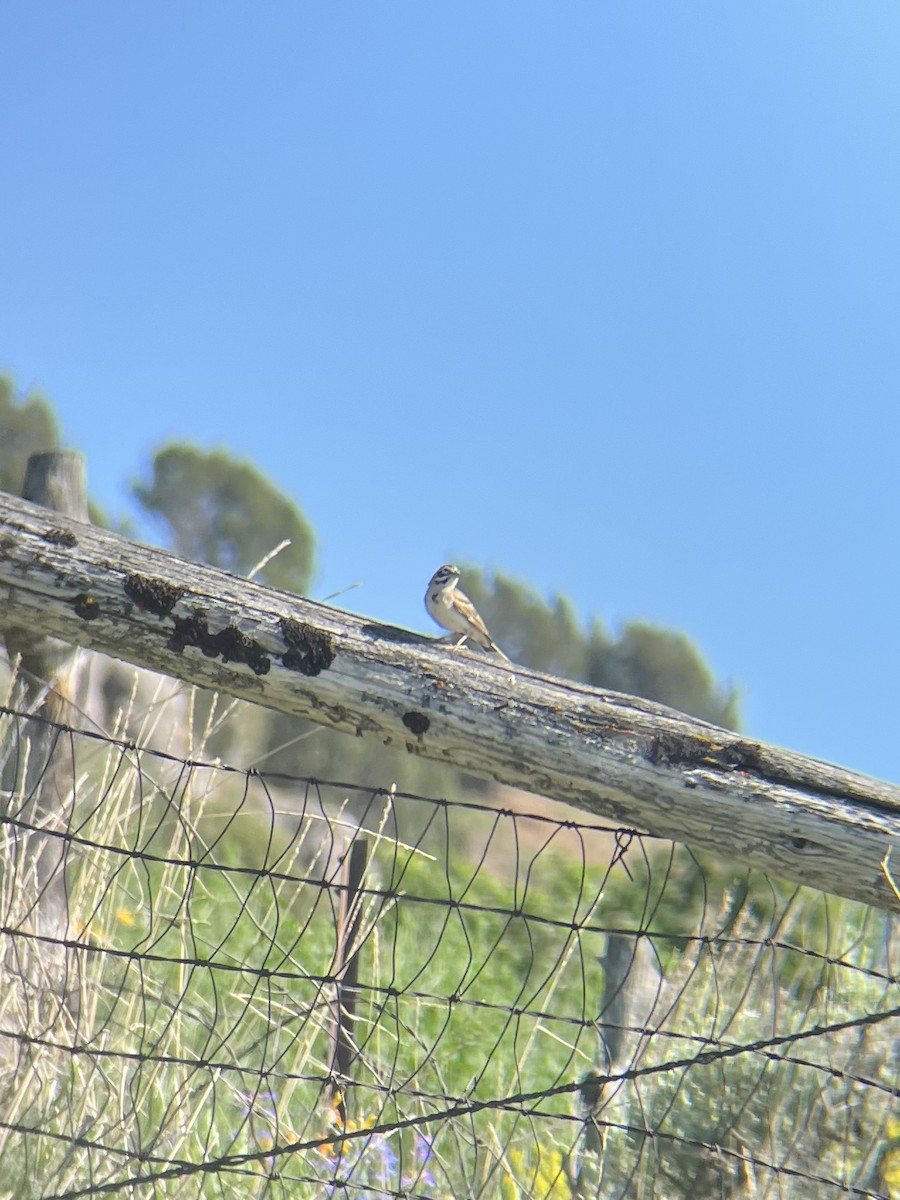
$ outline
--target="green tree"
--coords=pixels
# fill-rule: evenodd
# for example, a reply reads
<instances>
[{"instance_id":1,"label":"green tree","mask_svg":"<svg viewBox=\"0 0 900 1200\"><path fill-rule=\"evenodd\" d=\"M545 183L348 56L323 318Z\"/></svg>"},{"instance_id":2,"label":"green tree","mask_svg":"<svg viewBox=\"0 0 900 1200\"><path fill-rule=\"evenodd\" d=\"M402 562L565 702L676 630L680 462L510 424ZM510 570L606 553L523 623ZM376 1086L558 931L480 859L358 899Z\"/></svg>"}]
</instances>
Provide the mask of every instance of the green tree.
<instances>
[{"instance_id":1,"label":"green tree","mask_svg":"<svg viewBox=\"0 0 900 1200\"><path fill-rule=\"evenodd\" d=\"M155 453L151 481L134 483L133 492L145 511L166 524L169 544L178 555L245 575L286 538L292 543L267 563L259 575L270 585L298 593L307 592L312 573L315 535L296 505L250 463L232 458L224 449L205 452L194 446L172 444Z\"/></svg>"},{"instance_id":2,"label":"green tree","mask_svg":"<svg viewBox=\"0 0 900 1200\"><path fill-rule=\"evenodd\" d=\"M656 701L724 727L735 728L740 724L736 691L718 686L698 650L685 635L636 622L627 624L617 639L608 634L600 621L595 621L586 629L581 626L569 600L556 594L549 602L523 584L497 573L489 581L478 568L466 569L462 586L474 601L499 645L514 659L534 669Z\"/></svg>"},{"instance_id":3,"label":"green tree","mask_svg":"<svg viewBox=\"0 0 900 1200\"><path fill-rule=\"evenodd\" d=\"M60 445L59 430L55 414L49 402L37 392L30 391L17 401L15 388L11 377L0 375L0 490L21 496L28 458L32 453L55 451Z\"/></svg>"},{"instance_id":4,"label":"green tree","mask_svg":"<svg viewBox=\"0 0 900 1200\"><path fill-rule=\"evenodd\" d=\"M586 681L595 685L651 699L716 724L731 728L739 727L738 702L736 690L719 688L702 656L685 634L655 627L639 622L629 622L624 628L617 641L593 638Z\"/></svg>"},{"instance_id":5,"label":"green tree","mask_svg":"<svg viewBox=\"0 0 900 1200\"><path fill-rule=\"evenodd\" d=\"M0 376L0 490L15 495L22 495L28 460L32 454L56 451L61 446L58 421L52 405L41 394L31 391L17 403L14 383L9 376ZM90 520L95 525L116 530L126 536L134 536L133 529L126 518L113 518L90 497L88 503Z\"/></svg>"}]
</instances>

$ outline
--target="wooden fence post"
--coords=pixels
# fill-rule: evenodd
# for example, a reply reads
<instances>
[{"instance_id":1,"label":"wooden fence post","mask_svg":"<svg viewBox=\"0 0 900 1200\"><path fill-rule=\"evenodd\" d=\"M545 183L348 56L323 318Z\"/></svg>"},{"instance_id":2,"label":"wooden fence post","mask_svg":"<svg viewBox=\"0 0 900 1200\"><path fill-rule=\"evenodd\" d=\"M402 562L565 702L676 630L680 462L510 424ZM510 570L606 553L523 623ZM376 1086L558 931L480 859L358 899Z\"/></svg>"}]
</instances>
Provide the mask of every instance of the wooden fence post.
<instances>
[{"instance_id":1,"label":"wooden fence post","mask_svg":"<svg viewBox=\"0 0 900 1200\"><path fill-rule=\"evenodd\" d=\"M79 675L84 656L74 645L49 635L26 630L0 618L0 623L14 680L14 704L27 715L10 724L10 736L0 748L0 811L7 820L7 848L2 865L3 881L0 897L3 925L30 934L35 940L10 947L4 957L10 983L0 1004L8 1021L19 1027L35 1029L39 1026L25 1015L36 1003L47 1020L48 1007L43 1002L48 994L71 1014L77 1012L77 999L67 975L66 952L61 940L70 934L66 876L68 809L71 803L71 770L66 771L65 739L55 723L74 724L78 709ZM85 461L82 455L68 451L32 455L28 461L23 498L81 521L88 521ZM23 953L23 944L31 947L33 953Z\"/></svg>"},{"instance_id":2,"label":"wooden fence post","mask_svg":"<svg viewBox=\"0 0 900 1200\"><path fill-rule=\"evenodd\" d=\"M358 834L342 858L340 874L340 903L333 974L336 980L331 1036L329 1099L342 1125L346 1124L346 1092L351 1080L351 1068L356 1055L355 1026L359 971L357 942L361 920L360 892L368 860L368 842Z\"/></svg>"}]
</instances>

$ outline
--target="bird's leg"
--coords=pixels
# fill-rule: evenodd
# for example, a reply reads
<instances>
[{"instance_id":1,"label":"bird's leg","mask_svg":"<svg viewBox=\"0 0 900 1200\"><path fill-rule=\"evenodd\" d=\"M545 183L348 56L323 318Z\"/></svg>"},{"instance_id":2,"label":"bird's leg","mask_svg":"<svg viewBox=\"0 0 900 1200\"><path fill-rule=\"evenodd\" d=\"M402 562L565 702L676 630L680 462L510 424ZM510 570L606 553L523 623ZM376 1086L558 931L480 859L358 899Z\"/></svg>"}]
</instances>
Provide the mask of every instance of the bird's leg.
<instances>
[{"instance_id":1,"label":"bird's leg","mask_svg":"<svg viewBox=\"0 0 900 1200\"><path fill-rule=\"evenodd\" d=\"M461 634L450 632L434 639L435 643L440 645L444 645L451 649L457 649L466 636L465 634Z\"/></svg>"}]
</instances>

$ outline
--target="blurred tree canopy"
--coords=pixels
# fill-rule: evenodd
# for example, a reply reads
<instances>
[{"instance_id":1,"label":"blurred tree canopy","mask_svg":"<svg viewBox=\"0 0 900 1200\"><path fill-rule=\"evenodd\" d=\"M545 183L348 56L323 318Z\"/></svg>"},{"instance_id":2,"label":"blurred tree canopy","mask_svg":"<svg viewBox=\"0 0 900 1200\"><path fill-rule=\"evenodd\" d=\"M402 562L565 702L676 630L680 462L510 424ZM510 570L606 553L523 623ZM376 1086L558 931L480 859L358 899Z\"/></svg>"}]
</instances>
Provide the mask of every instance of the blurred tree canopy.
<instances>
[{"instance_id":1,"label":"blurred tree canopy","mask_svg":"<svg viewBox=\"0 0 900 1200\"><path fill-rule=\"evenodd\" d=\"M627 623L618 638L610 636L597 619L586 630L581 627L570 601L558 595L547 601L523 584L498 573L490 580L476 567L465 568L462 587L475 604L499 645L510 657L538 671L555 674L601 688L630 694L661 703L719 725L734 729L739 726L738 699L735 690L719 688L702 657L686 635L637 622Z\"/></svg>"},{"instance_id":2,"label":"blurred tree canopy","mask_svg":"<svg viewBox=\"0 0 900 1200\"><path fill-rule=\"evenodd\" d=\"M296 505L250 463L234 459L224 449L205 452L191 445L171 444L157 452L152 461L152 480L133 484L134 495L146 512L164 522L171 547L180 556L245 575L286 538L292 543L267 563L259 576L272 586L302 594L307 593L313 569L314 534Z\"/></svg>"},{"instance_id":3,"label":"blurred tree canopy","mask_svg":"<svg viewBox=\"0 0 900 1200\"><path fill-rule=\"evenodd\" d=\"M558 595L545 599L525 584L499 573L490 577L474 566L464 571L463 585L501 646L515 660L541 671L659 702L732 729L740 725L736 691L718 686L698 650L684 634L637 622L628 622L618 636L612 636L597 619L583 628L570 601ZM245 575L286 538L292 543L266 564L260 575L269 585L307 595L313 570L315 541L313 531L295 503L249 462L238 460L222 449L207 452L191 445L169 444L153 455L150 480L134 483L133 492L144 512L164 524L167 544L181 556ZM33 391L18 401L12 380L0 375L0 489L20 494L29 454L59 448L59 427L51 404ZM297 727L269 715L270 735L264 739L272 767L304 773L312 747L305 737L297 744ZM344 746L341 761L357 758ZM92 508L92 519L103 524L102 514Z\"/></svg>"},{"instance_id":4,"label":"blurred tree canopy","mask_svg":"<svg viewBox=\"0 0 900 1200\"><path fill-rule=\"evenodd\" d=\"M60 447L60 434L55 414L49 402L37 392L29 391L18 402L12 378L0 374L0 490L16 495L21 495L29 456L34 453L54 451Z\"/></svg>"}]
</instances>

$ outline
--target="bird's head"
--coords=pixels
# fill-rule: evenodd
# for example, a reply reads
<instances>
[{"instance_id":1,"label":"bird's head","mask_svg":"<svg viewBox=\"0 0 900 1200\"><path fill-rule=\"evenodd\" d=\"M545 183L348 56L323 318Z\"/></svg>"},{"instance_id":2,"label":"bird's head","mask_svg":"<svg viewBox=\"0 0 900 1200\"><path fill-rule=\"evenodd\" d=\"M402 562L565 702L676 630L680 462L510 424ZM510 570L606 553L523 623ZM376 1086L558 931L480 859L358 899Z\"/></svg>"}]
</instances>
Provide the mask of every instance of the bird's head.
<instances>
[{"instance_id":1,"label":"bird's head","mask_svg":"<svg viewBox=\"0 0 900 1200\"><path fill-rule=\"evenodd\" d=\"M445 564L438 569L433 575L431 583L436 586L445 586L454 584L460 579L460 572L459 568L451 564Z\"/></svg>"}]
</instances>

